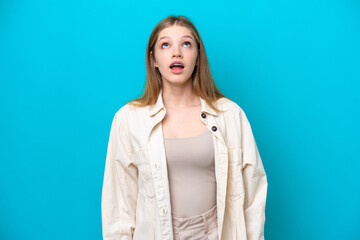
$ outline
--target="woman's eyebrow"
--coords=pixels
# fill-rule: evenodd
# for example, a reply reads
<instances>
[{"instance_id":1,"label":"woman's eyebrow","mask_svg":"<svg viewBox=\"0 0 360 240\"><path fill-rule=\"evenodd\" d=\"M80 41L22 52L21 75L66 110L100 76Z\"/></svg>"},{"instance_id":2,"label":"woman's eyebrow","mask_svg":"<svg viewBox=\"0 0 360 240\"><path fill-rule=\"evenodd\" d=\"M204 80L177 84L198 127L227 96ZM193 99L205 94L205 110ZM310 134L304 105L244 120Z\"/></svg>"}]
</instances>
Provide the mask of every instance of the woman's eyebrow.
<instances>
[{"instance_id":1,"label":"woman's eyebrow","mask_svg":"<svg viewBox=\"0 0 360 240\"><path fill-rule=\"evenodd\" d=\"M189 38L193 40L193 37L189 35L185 35L181 37L184 38Z\"/></svg>"},{"instance_id":2,"label":"woman's eyebrow","mask_svg":"<svg viewBox=\"0 0 360 240\"><path fill-rule=\"evenodd\" d=\"M184 35L180 38L189 38L193 40L193 37L189 35ZM162 39L167 38L171 38L168 36L164 36L160 38L159 37L159 41Z\"/></svg>"}]
</instances>

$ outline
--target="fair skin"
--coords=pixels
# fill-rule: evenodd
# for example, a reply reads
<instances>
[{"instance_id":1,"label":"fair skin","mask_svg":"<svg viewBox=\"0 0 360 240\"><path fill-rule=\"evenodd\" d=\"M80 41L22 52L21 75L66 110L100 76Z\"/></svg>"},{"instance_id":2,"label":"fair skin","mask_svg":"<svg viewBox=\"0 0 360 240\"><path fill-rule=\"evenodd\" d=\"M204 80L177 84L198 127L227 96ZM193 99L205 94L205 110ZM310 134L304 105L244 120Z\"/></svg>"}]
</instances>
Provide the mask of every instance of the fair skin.
<instances>
[{"instance_id":1,"label":"fair skin","mask_svg":"<svg viewBox=\"0 0 360 240\"><path fill-rule=\"evenodd\" d=\"M196 42L188 28L174 25L163 29L159 34L154 51L154 66L158 68L161 74L163 83L163 94L162 94L164 105L166 109L166 114L162 122L162 127L164 138L179 138L190 137L202 134L206 130L206 126L201 120L201 103L199 98L194 92L192 88L191 77L195 67L198 54L198 50ZM183 63L184 67L180 73L172 71L170 66L175 61L179 61Z\"/></svg>"}]
</instances>

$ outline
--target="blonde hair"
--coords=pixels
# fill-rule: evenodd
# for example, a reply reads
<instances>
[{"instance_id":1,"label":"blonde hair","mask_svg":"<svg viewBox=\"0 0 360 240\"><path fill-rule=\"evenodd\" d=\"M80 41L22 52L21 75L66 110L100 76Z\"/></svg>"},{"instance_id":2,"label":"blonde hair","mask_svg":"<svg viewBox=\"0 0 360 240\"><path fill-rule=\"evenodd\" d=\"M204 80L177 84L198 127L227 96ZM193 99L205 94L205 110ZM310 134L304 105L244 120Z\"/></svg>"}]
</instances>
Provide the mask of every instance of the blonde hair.
<instances>
[{"instance_id":1,"label":"blonde hair","mask_svg":"<svg viewBox=\"0 0 360 240\"><path fill-rule=\"evenodd\" d=\"M199 53L198 55L197 62L192 75L192 86L195 93L206 101L209 106L214 110L218 112L220 111L213 103L220 98L224 97L230 99L222 94L215 84L214 80L211 73L208 61L203 42L196 28L190 20L184 16L168 16L159 22L154 28L151 34L147 45L146 54L146 79L144 92L141 97L130 101L128 103L139 107L143 107L149 105L153 105L156 101L162 87L162 78L160 72L154 65L154 48L158 38L159 33L164 29L176 25L185 27L190 30L197 44Z\"/></svg>"}]
</instances>

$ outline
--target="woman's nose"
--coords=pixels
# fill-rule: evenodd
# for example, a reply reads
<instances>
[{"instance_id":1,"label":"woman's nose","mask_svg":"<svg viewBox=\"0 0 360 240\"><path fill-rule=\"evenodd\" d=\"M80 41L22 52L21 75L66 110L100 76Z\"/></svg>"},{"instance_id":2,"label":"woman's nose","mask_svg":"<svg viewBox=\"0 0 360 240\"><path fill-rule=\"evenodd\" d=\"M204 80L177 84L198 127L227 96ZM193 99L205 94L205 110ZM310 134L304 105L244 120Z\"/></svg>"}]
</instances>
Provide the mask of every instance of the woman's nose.
<instances>
[{"instance_id":1,"label":"woman's nose","mask_svg":"<svg viewBox=\"0 0 360 240\"><path fill-rule=\"evenodd\" d=\"M182 57L181 47L179 46L172 48L174 49L173 52L173 57Z\"/></svg>"}]
</instances>

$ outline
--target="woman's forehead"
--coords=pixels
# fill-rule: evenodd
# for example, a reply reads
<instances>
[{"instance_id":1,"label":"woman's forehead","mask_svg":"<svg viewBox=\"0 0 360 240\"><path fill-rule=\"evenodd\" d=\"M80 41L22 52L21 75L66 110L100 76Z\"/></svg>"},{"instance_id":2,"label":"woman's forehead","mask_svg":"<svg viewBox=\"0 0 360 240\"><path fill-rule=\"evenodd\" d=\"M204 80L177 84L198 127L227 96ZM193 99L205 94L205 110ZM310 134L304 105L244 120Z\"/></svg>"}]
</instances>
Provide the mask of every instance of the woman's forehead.
<instances>
[{"instance_id":1,"label":"woman's forehead","mask_svg":"<svg viewBox=\"0 0 360 240\"><path fill-rule=\"evenodd\" d=\"M167 27L160 31L160 32L158 36L158 41L160 41L161 39L184 38L190 38L194 39L192 34L191 30L186 27L174 25L175 26L171 26Z\"/></svg>"}]
</instances>

